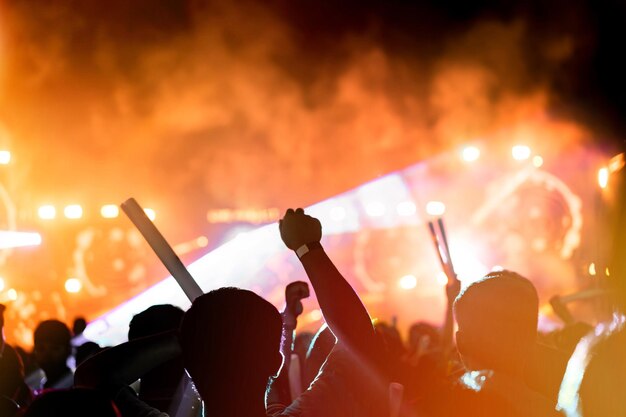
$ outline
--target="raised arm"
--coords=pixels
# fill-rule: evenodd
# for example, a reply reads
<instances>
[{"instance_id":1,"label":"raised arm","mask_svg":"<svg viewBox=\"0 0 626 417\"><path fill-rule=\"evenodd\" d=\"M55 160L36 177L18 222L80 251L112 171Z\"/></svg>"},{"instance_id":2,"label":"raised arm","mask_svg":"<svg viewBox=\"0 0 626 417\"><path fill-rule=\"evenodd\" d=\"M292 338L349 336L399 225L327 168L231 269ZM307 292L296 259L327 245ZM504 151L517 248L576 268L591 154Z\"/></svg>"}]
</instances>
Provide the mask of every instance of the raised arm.
<instances>
[{"instance_id":1,"label":"raised arm","mask_svg":"<svg viewBox=\"0 0 626 417\"><path fill-rule=\"evenodd\" d=\"M296 252L307 274L315 292L322 312L326 322L339 342L360 353L368 355L375 351L377 344L377 339L367 311L355 291L340 273L324 251L320 244L322 233L322 228L319 220L305 214L302 208L295 210L289 209L279 224L281 237L286 246Z\"/></svg>"}]
</instances>

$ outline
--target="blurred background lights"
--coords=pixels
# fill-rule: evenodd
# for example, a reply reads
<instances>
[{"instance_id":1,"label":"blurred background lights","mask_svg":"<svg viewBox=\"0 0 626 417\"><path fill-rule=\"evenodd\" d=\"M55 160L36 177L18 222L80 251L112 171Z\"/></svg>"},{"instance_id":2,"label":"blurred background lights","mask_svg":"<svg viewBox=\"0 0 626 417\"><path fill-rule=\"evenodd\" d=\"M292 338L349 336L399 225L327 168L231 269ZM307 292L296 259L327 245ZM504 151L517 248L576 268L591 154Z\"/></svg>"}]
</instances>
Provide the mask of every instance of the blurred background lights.
<instances>
[{"instance_id":1,"label":"blurred background lights","mask_svg":"<svg viewBox=\"0 0 626 417\"><path fill-rule=\"evenodd\" d=\"M480 156L480 149L474 146L467 146L463 149L462 153L462 157L464 161L468 162L472 162L478 160Z\"/></svg>"},{"instance_id":2,"label":"blurred background lights","mask_svg":"<svg viewBox=\"0 0 626 417\"><path fill-rule=\"evenodd\" d=\"M9 164L11 159L11 152L6 150L0 150L0 164L3 165Z\"/></svg>"},{"instance_id":3,"label":"blurred background lights","mask_svg":"<svg viewBox=\"0 0 626 417\"><path fill-rule=\"evenodd\" d=\"M8 299L13 301L17 300L18 296L17 291L14 289L12 288L7 291L7 295Z\"/></svg>"},{"instance_id":4,"label":"blurred background lights","mask_svg":"<svg viewBox=\"0 0 626 417\"><path fill-rule=\"evenodd\" d=\"M440 216L444 214L446 208L444 203L437 201L431 201L427 203L426 207L426 211L429 215L434 216Z\"/></svg>"},{"instance_id":5,"label":"blurred background lights","mask_svg":"<svg viewBox=\"0 0 626 417\"><path fill-rule=\"evenodd\" d=\"M400 216L410 216L415 214L417 210L415 203L411 201L406 201L398 204L396 208L397 212Z\"/></svg>"},{"instance_id":6,"label":"blurred background lights","mask_svg":"<svg viewBox=\"0 0 626 417\"><path fill-rule=\"evenodd\" d=\"M598 171L598 182L599 186L603 189L607 188L608 184L609 176L609 172L608 168L604 167Z\"/></svg>"},{"instance_id":7,"label":"blurred background lights","mask_svg":"<svg viewBox=\"0 0 626 417\"><path fill-rule=\"evenodd\" d=\"M150 220L154 221L156 217L156 214L154 210L150 208L145 208L144 211L147 216Z\"/></svg>"},{"instance_id":8,"label":"blurred background lights","mask_svg":"<svg viewBox=\"0 0 626 417\"><path fill-rule=\"evenodd\" d=\"M0 291L4 290L5 286L5 281L3 277L0 277Z\"/></svg>"},{"instance_id":9,"label":"blurred background lights","mask_svg":"<svg viewBox=\"0 0 626 417\"><path fill-rule=\"evenodd\" d=\"M596 275L596 268L595 263L591 263L588 268L588 271L589 275L594 276Z\"/></svg>"},{"instance_id":10,"label":"blurred background lights","mask_svg":"<svg viewBox=\"0 0 626 417\"><path fill-rule=\"evenodd\" d=\"M333 221L341 221L345 219L346 217L346 212L345 208L340 206L335 206L337 207L333 207L330 211L330 216Z\"/></svg>"},{"instance_id":11,"label":"blurred background lights","mask_svg":"<svg viewBox=\"0 0 626 417\"><path fill-rule=\"evenodd\" d=\"M54 206L50 205L44 205L39 207L38 212L38 216L42 219L54 219L56 216L56 210Z\"/></svg>"},{"instance_id":12,"label":"blurred background lights","mask_svg":"<svg viewBox=\"0 0 626 417\"><path fill-rule=\"evenodd\" d=\"M65 282L65 290L69 293L76 293L80 292L82 288L82 284L81 281L76 278L68 278Z\"/></svg>"},{"instance_id":13,"label":"blurred background lights","mask_svg":"<svg viewBox=\"0 0 626 417\"><path fill-rule=\"evenodd\" d=\"M103 206L102 205L100 212L102 217L105 218L114 218L118 217L119 213L119 209L117 205L112 204L108 204Z\"/></svg>"},{"instance_id":14,"label":"blurred background lights","mask_svg":"<svg viewBox=\"0 0 626 417\"><path fill-rule=\"evenodd\" d=\"M407 290L415 288L417 284L417 278L413 275L408 275L402 276L399 281L399 284L400 288Z\"/></svg>"},{"instance_id":15,"label":"blurred background lights","mask_svg":"<svg viewBox=\"0 0 626 417\"><path fill-rule=\"evenodd\" d=\"M198 247L203 248L207 246L208 246L209 242L207 237L205 236L201 236L196 239L196 243Z\"/></svg>"},{"instance_id":16,"label":"blurred background lights","mask_svg":"<svg viewBox=\"0 0 626 417\"><path fill-rule=\"evenodd\" d=\"M514 159L519 161L528 159L531 155L531 150L528 146L522 145L517 145L512 147L512 156Z\"/></svg>"},{"instance_id":17,"label":"blurred background lights","mask_svg":"<svg viewBox=\"0 0 626 417\"><path fill-rule=\"evenodd\" d=\"M371 217L381 217L385 215L386 209L385 205L383 203L379 202L372 202L367 204L365 209L367 214Z\"/></svg>"},{"instance_id":18,"label":"blurred background lights","mask_svg":"<svg viewBox=\"0 0 626 417\"><path fill-rule=\"evenodd\" d=\"M73 205L69 205L64 208L64 214L66 218L71 219L77 219L81 218L83 214L83 210L81 206L77 204L71 204Z\"/></svg>"},{"instance_id":19,"label":"blurred background lights","mask_svg":"<svg viewBox=\"0 0 626 417\"><path fill-rule=\"evenodd\" d=\"M542 166L544 162L542 157L538 155L537 155L533 157L532 162L534 166L538 168Z\"/></svg>"},{"instance_id":20,"label":"blurred background lights","mask_svg":"<svg viewBox=\"0 0 626 417\"><path fill-rule=\"evenodd\" d=\"M448 282L448 280L447 276L443 271L439 271L437 274L436 279L437 284L438 284L441 286L446 286Z\"/></svg>"}]
</instances>

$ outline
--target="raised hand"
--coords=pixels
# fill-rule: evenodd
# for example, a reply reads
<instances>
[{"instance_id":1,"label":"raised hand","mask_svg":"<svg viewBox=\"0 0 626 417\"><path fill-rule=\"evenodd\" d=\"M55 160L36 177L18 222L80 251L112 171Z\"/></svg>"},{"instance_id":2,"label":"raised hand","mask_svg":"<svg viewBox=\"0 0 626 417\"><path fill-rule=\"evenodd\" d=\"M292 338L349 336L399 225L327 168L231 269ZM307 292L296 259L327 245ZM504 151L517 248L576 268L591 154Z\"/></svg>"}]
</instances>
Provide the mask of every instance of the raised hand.
<instances>
[{"instance_id":1,"label":"raised hand","mask_svg":"<svg viewBox=\"0 0 626 417\"><path fill-rule=\"evenodd\" d=\"M287 285L285 292L286 306L285 310L285 314L291 316L295 321L299 315L303 312L303 306L301 300L310 296L309 288L306 282L299 281L295 281Z\"/></svg>"},{"instance_id":2,"label":"raised hand","mask_svg":"<svg viewBox=\"0 0 626 417\"><path fill-rule=\"evenodd\" d=\"M303 208L299 208L295 210L289 208L279 223L280 234L283 241L289 249L296 250L305 244L321 241L322 231L321 223L315 218L305 214Z\"/></svg>"}]
</instances>

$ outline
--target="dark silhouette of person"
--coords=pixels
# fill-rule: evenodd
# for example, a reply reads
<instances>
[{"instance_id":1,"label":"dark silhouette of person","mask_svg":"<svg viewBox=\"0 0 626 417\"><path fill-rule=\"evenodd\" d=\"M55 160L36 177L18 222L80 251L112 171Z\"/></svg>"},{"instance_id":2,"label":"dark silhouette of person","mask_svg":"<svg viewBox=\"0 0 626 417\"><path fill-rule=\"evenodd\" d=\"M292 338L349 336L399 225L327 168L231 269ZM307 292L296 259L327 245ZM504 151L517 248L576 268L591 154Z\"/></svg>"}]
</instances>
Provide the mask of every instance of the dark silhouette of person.
<instances>
[{"instance_id":1,"label":"dark silhouette of person","mask_svg":"<svg viewBox=\"0 0 626 417\"><path fill-rule=\"evenodd\" d=\"M83 388L73 388L71 389L62 389L45 391L36 398L33 402L26 410L22 417L121 417L121 416L111 401L102 393L96 390Z\"/></svg>"},{"instance_id":2,"label":"dark silhouette of person","mask_svg":"<svg viewBox=\"0 0 626 417\"><path fill-rule=\"evenodd\" d=\"M63 322L56 320L47 320L39 323L34 333L34 347L33 354L36 362L43 371L45 375L45 380L41 381L39 389L44 388L70 388L73 384L73 374L71 369L67 365L67 361L72 352L71 343L71 334L69 328Z\"/></svg>"}]
</instances>

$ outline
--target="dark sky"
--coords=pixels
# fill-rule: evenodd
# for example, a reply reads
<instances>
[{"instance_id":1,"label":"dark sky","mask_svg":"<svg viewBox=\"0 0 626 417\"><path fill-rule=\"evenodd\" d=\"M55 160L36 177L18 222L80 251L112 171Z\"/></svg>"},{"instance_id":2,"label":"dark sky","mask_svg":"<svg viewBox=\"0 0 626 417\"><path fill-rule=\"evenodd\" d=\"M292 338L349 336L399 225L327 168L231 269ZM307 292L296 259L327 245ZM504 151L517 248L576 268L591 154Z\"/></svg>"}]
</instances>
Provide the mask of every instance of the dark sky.
<instances>
[{"instance_id":1,"label":"dark sky","mask_svg":"<svg viewBox=\"0 0 626 417\"><path fill-rule=\"evenodd\" d=\"M576 143L598 143L612 148L623 139L626 109L626 67L622 59L626 12L623 1L475 1L471 2L347 1L176 1L172 0L96 1L3 0L1 4L0 121L3 128L2 143L15 153L9 182L17 205L26 212L46 201L62 204L74 201L96 205L121 201L132 194L171 219L184 216L200 225L208 208L236 207L280 207L309 204L477 137L498 144L524 136L553 152Z\"/></svg>"}]
</instances>

